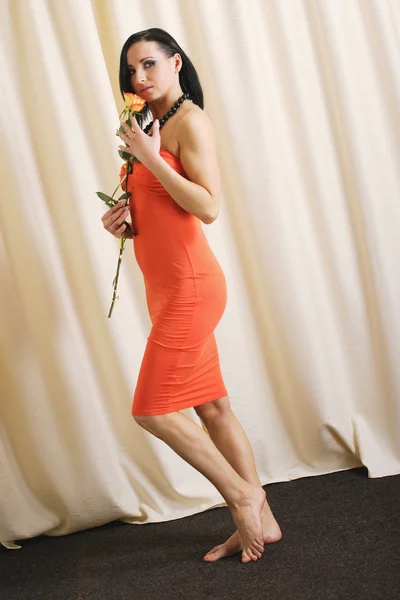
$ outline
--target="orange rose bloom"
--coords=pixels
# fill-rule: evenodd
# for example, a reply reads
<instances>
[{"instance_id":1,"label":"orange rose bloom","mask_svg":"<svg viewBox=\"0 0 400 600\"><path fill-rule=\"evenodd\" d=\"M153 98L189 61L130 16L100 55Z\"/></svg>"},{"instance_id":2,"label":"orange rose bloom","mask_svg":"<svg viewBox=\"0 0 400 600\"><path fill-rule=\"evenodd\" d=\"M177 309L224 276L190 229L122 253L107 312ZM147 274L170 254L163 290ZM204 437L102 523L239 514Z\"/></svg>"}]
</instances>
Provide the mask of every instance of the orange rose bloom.
<instances>
[{"instance_id":1,"label":"orange rose bloom","mask_svg":"<svg viewBox=\"0 0 400 600\"><path fill-rule=\"evenodd\" d=\"M135 113L141 112L145 106L147 104L145 100L136 94L130 93L124 93L124 97L126 104L125 109Z\"/></svg>"}]
</instances>

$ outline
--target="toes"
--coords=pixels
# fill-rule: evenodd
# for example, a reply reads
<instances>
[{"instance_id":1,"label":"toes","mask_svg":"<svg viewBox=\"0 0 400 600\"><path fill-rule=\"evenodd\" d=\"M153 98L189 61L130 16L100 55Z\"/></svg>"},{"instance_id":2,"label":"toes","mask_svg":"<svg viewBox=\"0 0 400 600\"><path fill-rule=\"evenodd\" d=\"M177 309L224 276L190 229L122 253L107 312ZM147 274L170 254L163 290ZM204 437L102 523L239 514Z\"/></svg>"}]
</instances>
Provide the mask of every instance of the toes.
<instances>
[{"instance_id":1,"label":"toes","mask_svg":"<svg viewBox=\"0 0 400 600\"><path fill-rule=\"evenodd\" d=\"M219 545L215 547L209 552L204 556L204 560L208 562L211 562L223 557L224 555L223 549L223 545Z\"/></svg>"},{"instance_id":2,"label":"toes","mask_svg":"<svg viewBox=\"0 0 400 600\"><path fill-rule=\"evenodd\" d=\"M258 560L258 556L255 554L253 550L248 550L248 554L253 561L254 561Z\"/></svg>"},{"instance_id":3,"label":"toes","mask_svg":"<svg viewBox=\"0 0 400 600\"><path fill-rule=\"evenodd\" d=\"M259 559L258 558L250 548L247 548L245 552L244 550L242 553L242 562L247 563L251 561L255 561Z\"/></svg>"},{"instance_id":4,"label":"toes","mask_svg":"<svg viewBox=\"0 0 400 600\"><path fill-rule=\"evenodd\" d=\"M260 552L264 552L264 544L261 544L257 542L256 541L253 545L255 549L256 549Z\"/></svg>"}]
</instances>

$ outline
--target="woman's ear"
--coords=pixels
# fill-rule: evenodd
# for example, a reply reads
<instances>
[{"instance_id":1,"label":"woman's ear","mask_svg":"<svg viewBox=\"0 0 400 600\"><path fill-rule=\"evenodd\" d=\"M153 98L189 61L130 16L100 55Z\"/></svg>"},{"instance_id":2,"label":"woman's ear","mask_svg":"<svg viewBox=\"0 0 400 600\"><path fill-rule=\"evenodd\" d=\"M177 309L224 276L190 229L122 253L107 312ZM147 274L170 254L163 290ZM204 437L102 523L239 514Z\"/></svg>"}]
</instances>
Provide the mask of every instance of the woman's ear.
<instances>
[{"instance_id":1,"label":"woman's ear","mask_svg":"<svg viewBox=\"0 0 400 600\"><path fill-rule=\"evenodd\" d=\"M175 57L175 72L179 72L181 68L182 64L182 60L180 55L178 54L176 54Z\"/></svg>"}]
</instances>

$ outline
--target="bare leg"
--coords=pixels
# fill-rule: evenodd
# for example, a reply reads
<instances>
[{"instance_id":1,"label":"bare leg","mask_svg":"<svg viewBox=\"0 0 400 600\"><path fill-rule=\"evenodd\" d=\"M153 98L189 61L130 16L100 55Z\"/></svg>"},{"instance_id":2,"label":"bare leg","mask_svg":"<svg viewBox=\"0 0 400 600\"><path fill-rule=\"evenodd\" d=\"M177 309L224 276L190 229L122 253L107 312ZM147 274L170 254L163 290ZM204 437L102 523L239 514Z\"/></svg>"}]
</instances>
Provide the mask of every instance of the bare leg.
<instances>
[{"instance_id":1,"label":"bare leg","mask_svg":"<svg viewBox=\"0 0 400 600\"><path fill-rule=\"evenodd\" d=\"M230 407L229 398L223 398L216 402L217 409L213 409L212 405L204 405L194 408L202 421L203 425L216 446L239 475L248 482L254 485L261 486L257 471L251 446L244 430ZM265 543L272 543L280 540L282 536L280 528L272 513L266 498L261 514L263 530L263 538ZM203 558L210 563L222 558L238 552L242 549L242 543L238 530L225 543L216 546Z\"/></svg>"},{"instance_id":2,"label":"bare leg","mask_svg":"<svg viewBox=\"0 0 400 600\"><path fill-rule=\"evenodd\" d=\"M166 443L180 456L211 481L225 499L238 529L243 543L242 562L255 561L262 556L264 549L261 512L265 499L265 492L259 484L254 485L242 479L216 447L206 432L189 418L178 412L162 415L147 417L134 417L137 423Z\"/></svg>"}]
</instances>

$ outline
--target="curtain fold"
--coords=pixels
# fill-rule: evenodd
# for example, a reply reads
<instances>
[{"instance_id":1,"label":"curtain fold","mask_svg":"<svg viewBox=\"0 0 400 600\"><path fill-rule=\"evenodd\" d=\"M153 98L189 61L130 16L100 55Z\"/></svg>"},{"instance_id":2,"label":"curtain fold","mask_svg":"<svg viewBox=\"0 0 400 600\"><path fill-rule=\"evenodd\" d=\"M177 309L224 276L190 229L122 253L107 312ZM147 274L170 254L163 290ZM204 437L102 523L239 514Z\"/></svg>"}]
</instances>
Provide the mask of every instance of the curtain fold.
<instances>
[{"instance_id":1,"label":"curtain fold","mask_svg":"<svg viewBox=\"0 0 400 600\"><path fill-rule=\"evenodd\" d=\"M141 429L131 418L132 397L150 325L141 273L128 242L121 269L118 300L111 319L107 319L119 244L101 225L104 206L94 192L115 190L120 166L115 132L123 105L118 82L119 52L128 35L145 28L162 27L175 37L197 68L205 97L205 108L216 128L224 198L218 220L203 228L228 280L228 306L216 333L224 378L234 411L250 438L262 485L366 465L370 478L400 473L400 335L398 262L400 254L400 63L400 1L392 0L131 0L1 0L0 9L1 134L0 273L0 540L11 549L13 541L40 535L59 536L120 519L137 525L177 519L226 503L212 484L161 441ZM184 412L200 425L193 408Z\"/></svg>"}]
</instances>

